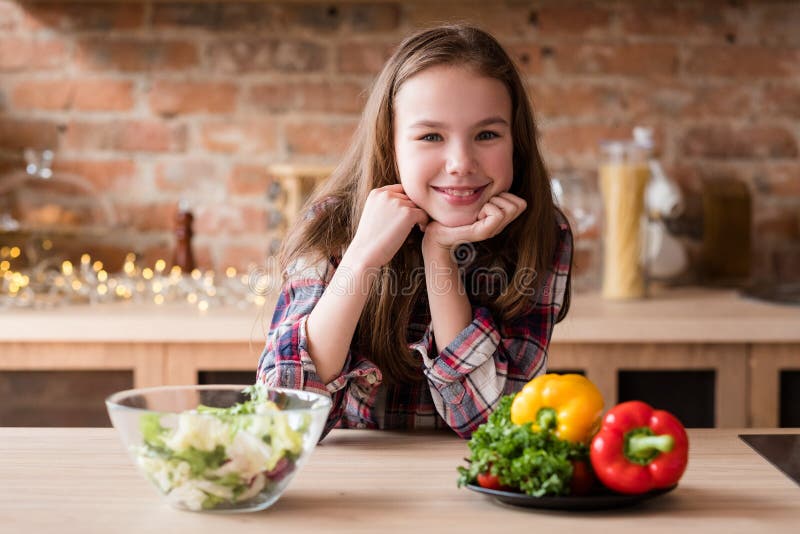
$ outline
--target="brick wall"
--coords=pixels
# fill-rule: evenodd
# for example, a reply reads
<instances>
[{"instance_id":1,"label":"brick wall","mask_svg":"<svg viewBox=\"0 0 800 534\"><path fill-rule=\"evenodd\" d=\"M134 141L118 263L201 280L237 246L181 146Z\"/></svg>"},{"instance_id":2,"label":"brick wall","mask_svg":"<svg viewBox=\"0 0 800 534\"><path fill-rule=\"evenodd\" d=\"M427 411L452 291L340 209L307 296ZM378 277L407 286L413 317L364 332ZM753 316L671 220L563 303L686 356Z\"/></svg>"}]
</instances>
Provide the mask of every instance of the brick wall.
<instances>
[{"instance_id":1,"label":"brick wall","mask_svg":"<svg viewBox=\"0 0 800 534\"><path fill-rule=\"evenodd\" d=\"M154 256L168 253L175 205L183 197L192 202L196 217L195 251L202 266L220 268L260 261L282 228L270 222L263 198L273 178L263 168L277 162L334 163L356 123L366 87L396 43L409 31L436 21L473 20L494 33L515 56L530 85L541 131L546 162L554 172L568 171L593 181L601 138L628 136L634 124L654 126L664 165L690 195L698 195L705 179L731 176L746 181L754 200L755 274L785 278L800 275L800 2L784 1L573 1L437 2L433 1L328 3L302 2L0 2L0 169L20 167L23 147L55 148L58 170L82 174L112 202L125 228L123 242Z\"/></svg>"}]
</instances>

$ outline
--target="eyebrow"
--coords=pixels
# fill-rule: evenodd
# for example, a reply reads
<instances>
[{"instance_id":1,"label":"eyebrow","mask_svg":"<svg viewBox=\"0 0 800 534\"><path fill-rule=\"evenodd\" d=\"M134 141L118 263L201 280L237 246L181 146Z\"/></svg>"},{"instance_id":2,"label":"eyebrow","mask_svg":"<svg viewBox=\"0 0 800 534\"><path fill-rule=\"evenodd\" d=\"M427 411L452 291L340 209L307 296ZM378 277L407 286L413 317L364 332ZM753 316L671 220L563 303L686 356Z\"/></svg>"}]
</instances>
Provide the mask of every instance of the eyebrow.
<instances>
[{"instance_id":1,"label":"eyebrow","mask_svg":"<svg viewBox=\"0 0 800 534\"><path fill-rule=\"evenodd\" d=\"M442 128L446 126L446 124L441 122L426 120L423 119L410 125L409 128L425 127L430 128ZM481 127L493 124L498 124L508 126L508 122L504 119L498 116L483 119L474 125L476 127Z\"/></svg>"}]
</instances>

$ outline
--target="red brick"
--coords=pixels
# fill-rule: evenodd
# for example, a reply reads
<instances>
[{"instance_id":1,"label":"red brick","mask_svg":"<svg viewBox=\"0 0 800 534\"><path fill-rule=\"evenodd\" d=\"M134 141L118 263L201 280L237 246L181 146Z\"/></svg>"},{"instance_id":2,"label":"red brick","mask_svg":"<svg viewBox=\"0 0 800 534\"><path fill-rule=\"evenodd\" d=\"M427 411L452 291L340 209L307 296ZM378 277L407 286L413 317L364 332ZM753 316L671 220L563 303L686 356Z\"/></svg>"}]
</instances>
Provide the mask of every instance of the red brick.
<instances>
[{"instance_id":1,"label":"red brick","mask_svg":"<svg viewBox=\"0 0 800 534\"><path fill-rule=\"evenodd\" d=\"M587 2L583 2L573 5L549 5L535 10L535 25L542 35L561 34L574 34L583 39L595 36L609 34L611 15L608 10L596 6Z\"/></svg>"},{"instance_id":2,"label":"red brick","mask_svg":"<svg viewBox=\"0 0 800 534\"><path fill-rule=\"evenodd\" d=\"M228 245L224 250L218 263L218 270L222 271L229 266L233 266L242 273L247 273L252 266L261 266L265 264L267 254L266 245L247 246L241 245Z\"/></svg>"},{"instance_id":3,"label":"red brick","mask_svg":"<svg viewBox=\"0 0 800 534\"><path fill-rule=\"evenodd\" d=\"M234 166L228 178L228 190L230 194L254 197L264 197L267 192L274 181L274 177L269 173L263 165L239 164Z\"/></svg>"},{"instance_id":4,"label":"red brick","mask_svg":"<svg viewBox=\"0 0 800 534\"><path fill-rule=\"evenodd\" d=\"M740 79L749 81L760 78L773 77L779 78L796 76L800 69L800 49L787 47L771 47L749 45L745 46L714 46L698 47L690 50L685 72L692 75L711 76Z\"/></svg>"},{"instance_id":5,"label":"red brick","mask_svg":"<svg viewBox=\"0 0 800 534\"><path fill-rule=\"evenodd\" d=\"M682 140L681 146L683 155L691 157L726 158L736 157L741 158L766 158L797 157L798 149L796 140L792 133L779 126L752 126L735 128L719 125L701 126L689 128Z\"/></svg>"},{"instance_id":6,"label":"red brick","mask_svg":"<svg viewBox=\"0 0 800 534\"><path fill-rule=\"evenodd\" d=\"M354 4L346 6L345 17L348 26L350 30L361 33L374 32L390 32L399 28L401 17L401 2L394 3Z\"/></svg>"},{"instance_id":7,"label":"red brick","mask_svg":"<svg viewBox=\"0 0 800 534\"><path fill-rule=\"evenodd\" d=\"M795 240L800 239L800 215L796 207L792 206L782 207L773 205L771 206L762 206L755 212L754 223L754 233L762 239L770 239Z\"/></svg>"},{"instance_id":8,"label":"red brick","mask_svg":"<svg viewBox=\"0 0 800 534\"><path fill-rule=\"evenodd\" d=\"M295 82L273 83L257 85L252 88L248 100L249 105L259 111L264 110L271 112L298 111L309 111L355 113L360 112L366 101L366 93L361 84L350 82L328 82Z\"/></svg>"},{"instance_id":9,"label":"red brick","mask_svg":"<svg viewBox=\"0 0 800 534\"><path fill-rule=\"evenodd\" d=\"M513 44L504 48L516 63L519 71L523 74L534 75L538 75L542 73L544 68L543 63L541 47L537 45L521 44Z\"/></svg>"},{"instance_id":10,"label":"red brick","mask_svg":"<svg viewBox=\"0 0 800 534\"><path fill-rule=\"evenodd\" d=\"M735 22L737 9L728 2L717 0L698 2L677 3L670 0L656 1L651 0L645 3L631 2L623 4L619 15L623 32L628 35L659 36L678 36L693 39L720 40L729 34L735 33L737 29Z\"/></svg>"},{"instance_id":11,"label":"red brick","mask_svg":"<svg viewBox=\"0 0 800 534\"><path fill-rule=\"evenodd\" d=\"M173 29L196 28L219 31L235 31L272 29L271 19L273 12L272 6L265 3L255 2L218 3L177 2L167 3L157 2L152 5L152 23L154 27L161 29Z\"/></svg>"},{"instance_id":12,"label":"red brick","mask_svg":"<svg viewBox=\"0 0 800 534\"><path fill-rule=\"evenodd\" d=\"M7 31L16 29L22 17L22 8L14 2L4 2L0 4L0 30Z\"/></svg>"},{"instance_id":13,"label":"red brick","mask_svg":"<svg viewBox=\"0 0 800 534\"><path fill-rule=\"evenodd\" d=\"M138 121L119 120L107 122L92 122L76 121L69 123L64 139L64 147L68 149L111 150L153 152L172 152L185 150L186 144L186 128L182 125L175 125L160 121L150 120Z\"/></svg>"},{"instance_id":14,"label":"red brick","mask_svg":"<svg viewBox=\"0 0 800 534\"><path fill-rule=\"evenodd\" d=\"M238 89L235 84L222 82L175 82L162 80L154 83L150 91L149 103L153 112L163 115L169 116L196 113L229 113L235 110Z\"/></svg>"},{"instance_id":15,"label":"red brick","mask_svg":"<svg viewBox=\"0 0 800 534\"><path fill-rule=\"evenodd\" d=\"M800 86L796 85L785 85L783 86L768 86L764 88L762 94L761 111L769 115L785 118L789 118L800 119Z\"/></svg>"},{"instance_id":16,"label":"red brick","mask_svg":"<svg viewBox=\"0 0 800 534\"><path fill-rule=\"evenodd\" d=\"M484 1L467 0L458 2L434 1L409 3L406 7L406 11L409 18L409 25L414 28L422 28L455 21L470 23L478 26L496 35L511 35L518 36L533 32L534 28L530 20L533 10L528 9L524 2L504 2L500 5L489 6Z\"/></svg>"},{"instance_id":17,"label":"red brick","mask_svg":"<svg viewBox=\"0 0 800 534\"><path fill-rule=\"evenodd\" d=\"M124 111L132 109L134 102L132 91L134 84L130 81L91 79L69 80L61 79L59 80L29 80L18 83L14 88L12 94L12 101L14 106L19 109L63 110L74 109L85 111Z\"/></svg>"},{"instance_id":18,"label":"red brick","mask_svg":"<svg viewBox=\"0 0 800 534\"><path fill-rule=\"evenodd\" d=\"M212 42L208 48L208 61L211 71L226 73L261 73L270 71L285 72L299 72L304 73L322 71L327 63L327 52L325 48L318 44L306 41L278 39L260 39L221 40Z\"/></svg>"},{"instance_id":19,"label":"red brick","mask_svg":"<svg viewBox=\"0 0 800 534\"><path fill-rule=\"evenodd\" d=\"M198 206L194 211L195 219L194 229L198 234L209 235L229 234L235 236L249 232L262 232L267 230L267 215L265 207L249 206L238 206L218 203L219 204Z\"/></svg>"},{"instance_id":20,"label":"red brick","mask_svg":"<svg viewBox=\"0 0 800 534\"><path fill-rule=\"evenodd\" d=\"M756 32L761 43L794 46L800 46L800 10L800 6L797 2L775 3L762 2L757 6L761 16L754 17L758 22Z\"/></svg>"},{"instance_id":21,"label":"red brick","mask_svg":"<svg viewBox=\"0 0 800 534\"><path fill-rule=\"evenodd\" d=\"M357 125L353 122L346 122L334 123L314 121L287 124L285 129L289 153L293 155L341 156L351 139Z\"/></svg>"},{"instance_id":22,"label":"red brick","mask_svg":"<svg viewBox=\"0 0 800 534\"><path fill-rule=\"evenodd\" d=\"M395 48L395 44L383 44L367 41L363 42L349 42L341 44L337 49L338 64L337 64L339 72L357 74L374 74L379 72L382 68L387 59L391 56Z\"/></svg>"},{"instance_id":23,"label":"red brick","mask_svg":"<svg viewBox=\"0 0 800 534\"><path fill-rule=\"evenodd\" d=\"M200 126L200 134L202 146L209 151L216 152L246 154L260 154L274 152L277 147L276 127L268 121L257 121L253 120L243 121L227 120L223 121L204 122Z\"/></svg>"},{"instance_id":24,"label":"red brick","mask_svg":"<svg viewBox=\"0 0 800 534\"><path fill-rule=\"evenodd\" d=\"M670 44L642 43L618 45L563 42L554 46L554 58L559 72L565 74L590 74L636 76L675 76L678 68L678 54L677 47Z\"/></svg>"},{"instance_id":25,"label":"red brick","mask_svg":"<svg viewBox=\"0 0 800 534\"><path fill-rule=\"evenodd\" d=\"M29 71L55 69L63 67L67 60L67 50L64 42L56 39L42 39L26 37L9 36L0 38L0 71L25 70Z\"/></svg>"},{"instance_id":26,"label":"red brick","mask_svg":"<svg viewBox=\"0 0 800 534\"><path fill-rule=\"evenodd\" d=\"M572 125L549 126L542 129L541 147L550 154L575 158L592 158L596 160L598 156L600 143L605 140L630 138L632 129L630 126L611 126L603 124L578 124Z\"/></svg>"},{"instance_id":27,"label":"red brick","mask_svg":"<svg viewBox=\"0 0 800 534\"><path fill-rule=\"evenodd\" d=\"M42 120L26 120L6 118L0 117L0 147L7 150L14 149L34 148L37 149L56 148L58 143L58 125L53 122Z\"/></svg>"},{"instance_id":28,"label":"red brick","mask_svg":"<svg viewBox=\"0 0 800 534\"><path fill-rule=\"evenodd\" d=\"M710 117L725 117L740 118L755 113L753 87L738 84L690 85L675 81L668 81L654 86L650 84L639 84L623 89L626 110L635 117L645 117L651 115L657 115L671 118L680 117L691 119Z\"/></svg>"},{"instance_id":29,"label":"red brick","mask_svg":"<svg viewBox=\"0 0 800 534\"><path fill-rule=\"evenodd\" d=\"M25 23L31 29L37 30L47 28L63 31L88 31L129 30L142 28L145 20L145 3L121 3L96 2L38 2L25 5L27 15Z\"/></svg>"},{"instance_id":30,"label":"red brick","mask_svg":"<svg viewBox=\"0 0 800 534\"><path fill-rule=\"evenodd\" d=\"M136 163L130 159L95 160L81 159L66 160L56 159L54 163L54 173L68 173L76 175L88 181L98 192L114 191L112 192L129 191L135 185L136 173Z\"/></svg>"},{"instance_id":31,"label":"red brick","mask_svg":"<svg viewBox=\"0 0 800 534\"><path fill-rule=\"evenodd\" d=\"M788 163L779 163L769 162L754 171L752 180L756 185L759 191L765 194L783 198L790 197L796 197L800 201L800 163L796 162Z\"/></svg>"},{"instance_id":32,"label":"red brick","mask_svg":"<svg viewBox=\"0 0 800 534\"><path fill-rule=\"evenodd\" d=\"M80 68L91 70L103 70L129 72L157 70L163 70L172 72L189 69L197 66L199 62L199 56L197 46L187 41L158 41L136 38L90 38L81 40L77 43L76 54L76 65Z\"/></svg>"},{"instance_id":33,"label":"red brick","mask_svg":"<svg viewBox=\"0 0 800 534\"><path fill-rule=\"evenodd\" d=\"M554 84L538 83L534 80L530 85L530 92L535 112L548 117L600 116L617 115L621 113L625 104L620 89L617 85L610 85L602 86L576 83L568 84Z\"/></svg>"},{"instance_id":34,"label":"red brick","mask_svg":"<svg viewBox=\"0 0 800 534\"><path fill-rule=\"evenodd\" d=\"M400 18L400 5L396 3L377 3L373 4L357 3L353 4L337 3L313 3L289 4L285 3L273 6L273 25L276 29L287 28L294 30L324 33L346 30L362 33L377 32L389 32L398 29Z\"/></svg>"},{"instance_id":35,"label":"red brick","mask_svg":"<svg viewBox=\"0 0 800 534\"><path fill-rule=\"evenodd\" d=\"M137 230L142 232L159 231L171 231L174 227L174 221L177 208L177 202L148 202L146 203L118 203L116 207L120 223L130 229Z\"/></svg>"},{"instance_id":36,"label":"red brick","mask_svg":"<svg viewBox=\"0 0 800 534\"><path fill-rule=\"evenodd\" d=\"M160 190L184 192L190 192L197 197L204 193L209 194L217 193L217 196L211 198L220 198L224 193L224 187L217 178L217 168L213 162L205 159L185 158L180 158L158 162L155 169L156 184Z\"/></svg>"}]
</instances>

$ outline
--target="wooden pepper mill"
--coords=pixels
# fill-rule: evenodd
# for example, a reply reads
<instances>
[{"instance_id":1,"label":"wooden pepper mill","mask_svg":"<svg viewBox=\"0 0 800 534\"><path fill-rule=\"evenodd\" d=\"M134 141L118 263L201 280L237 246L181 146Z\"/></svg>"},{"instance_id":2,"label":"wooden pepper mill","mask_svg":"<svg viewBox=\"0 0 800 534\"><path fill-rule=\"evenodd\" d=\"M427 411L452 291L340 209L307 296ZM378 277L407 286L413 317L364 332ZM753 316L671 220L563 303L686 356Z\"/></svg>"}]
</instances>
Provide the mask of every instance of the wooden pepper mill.
<instances>
[{"instance_id":1,"label":"wooden pepper mill","mask_svg":"<svg viewBox=\"0 0 800 534\"><path fill-rule=\"evenodd\" d=\"M179 266L184 273L191 272L195 267L195 262L192 250L191 242L193 233L192 229L193 215L189 209L188 204L182 200L179 204L175 220L175 246L172 264L174 266Z\"/></svg>"}]
</instances>

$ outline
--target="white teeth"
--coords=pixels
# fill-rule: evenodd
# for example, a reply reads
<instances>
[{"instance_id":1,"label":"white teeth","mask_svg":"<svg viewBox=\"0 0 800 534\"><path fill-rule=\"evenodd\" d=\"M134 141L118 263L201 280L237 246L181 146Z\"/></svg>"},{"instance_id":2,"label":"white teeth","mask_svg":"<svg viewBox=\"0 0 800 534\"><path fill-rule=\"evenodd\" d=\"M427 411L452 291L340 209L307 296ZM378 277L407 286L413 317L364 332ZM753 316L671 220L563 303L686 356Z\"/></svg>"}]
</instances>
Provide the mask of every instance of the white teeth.
<instances>
[{"instance_id":1,"label":"white teeth","mask_svg":"<svg viewBox=\"0 0 800 534\"><path fill-rule=\"evenodd\" d=\"M471 195L475 193L477 191L475 190L462 190L446 189L443 191L447 194L454 196L466 197Z\"/></svg>"}]
</instances>

